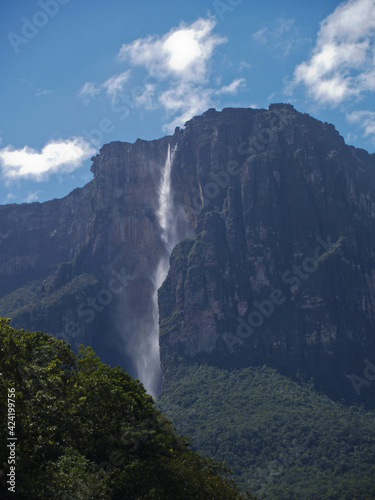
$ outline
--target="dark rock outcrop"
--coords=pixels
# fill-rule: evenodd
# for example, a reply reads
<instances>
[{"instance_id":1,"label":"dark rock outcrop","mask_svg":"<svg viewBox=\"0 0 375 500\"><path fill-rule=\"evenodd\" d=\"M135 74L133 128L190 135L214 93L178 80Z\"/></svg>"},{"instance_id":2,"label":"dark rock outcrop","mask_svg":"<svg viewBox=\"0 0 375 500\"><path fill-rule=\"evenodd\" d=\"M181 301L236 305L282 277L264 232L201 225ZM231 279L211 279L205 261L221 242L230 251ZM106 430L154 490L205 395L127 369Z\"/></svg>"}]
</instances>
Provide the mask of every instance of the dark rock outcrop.
<instances>
[{"instance_id":1,"label":"dark rock outcrop","mask_svg":"<svg viewBox=\"0 0 375 500\"><path fill-rule=\"evenodd\" d=\"M150 142L138 140L133 144L116 142L105 145L93 159L94 179L81 189L77 189L63 199L40 203L0 206L0 313L12 317L15 327L44 330L63 337L75 346L81 343L93 345L106 361L121 364L134 374L133 364L127 349L135 324L153 322L153 276L157 265L165 250L160 237L160 227L155 214L158 204L158 188L171 137Z\"/></svg>"},{"instance_id":2,"label":"dark rock outcrop","mask_svg":"<svg viewBox=\"0 0 375 500\"><path fill-rule=\"evenodd\" d=\"M373 388L369 380L360 388L361 382L348 376L363 376L366 359L375 365L375 156L347 145L332 125L320 122L288 105L272 105L269 110L224 109L220 114L211 110L187 123L185 130L179 133L174 169L185 176L176 189L196 226L196 240L181 242L172 255L169 275L159 293L161 329L161 353L164 371L167 378L174 354L227 367L249 366L266 363L292 375L300 370L317 381L320 387L333 396L356 400L359 390L369 395Z\"/></svg>"},{"instance_id":3,"label":"dark rock outcrop","mask_svg":"<svg viewBox=\"0 0 375 500\"><path fill-rule=\"evenodd\" d=\"M159 293L162 364L166 379L171 375L175 355L193 360L202 359L217 365L239 367L266 363L290 375L300 371L315 378L322 389L337 397L358 398L350 376L363 377L366 362L375 363L375 155L347 145L333 126L301 113L288 104L274 104L268 110L238 109L210 110L188 122L172 136L150 142L138 140L133 144L115 142L104 146L93 161L94 180L61 200L25 205L0 206L0 314L13 316L16 326L62 334L74 344L91 342L105 361L120 363L132 373L131 344L138 324L154 322L153 295L156 267L165 253L157 215L159 187L169 145L175 150L171 177L176 214L185 213L196 236L180 242L172 253L170 272ZM368 383L359 390L369 395L375 384Z\"/></svg>"}]
</instances>

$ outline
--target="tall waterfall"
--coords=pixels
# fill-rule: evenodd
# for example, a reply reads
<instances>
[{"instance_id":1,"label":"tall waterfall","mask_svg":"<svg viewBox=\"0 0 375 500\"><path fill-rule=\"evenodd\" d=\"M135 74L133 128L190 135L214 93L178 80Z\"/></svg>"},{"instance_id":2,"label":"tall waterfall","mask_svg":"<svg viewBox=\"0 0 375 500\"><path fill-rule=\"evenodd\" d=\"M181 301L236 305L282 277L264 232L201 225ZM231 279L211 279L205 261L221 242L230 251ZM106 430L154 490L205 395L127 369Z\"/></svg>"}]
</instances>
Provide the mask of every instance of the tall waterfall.
<instances>
[{"instance_id":1,"label":"tall waterfall","mask_svg":"<svg viewBox=\"0 0 375 500\"><path fill-rule=\"evenodd\" d=\"M173 195L171 187L171 172L174 155L174 151L171 153L171 147L169 143L166 161L164 168L162 180L159 190L159 207L157 213L158 220L162 230L161 237L165 245L166 250L168 254L168 259L173 248L178 241L177 228L177 223L176 214L174 210Z\"/></svg>"},{"instance_id":2,"label":"tall waterfall","mask_svg":"<svg viewBox=\"0 0 375 500\"><path fill-rule=\"evenodd\" d=\"M153 277L153 323L150 327L149 334L140 347L136 360L136 366L139 377L145 386L148 392L155 397L159 390L161 378L159 338L158 290L167 276L169 265L169 259L172 249L179 242L178 225L179 213L174 206L171 184L171 172L174 155L170 145L168 145L167 157L164 166L158 192L158 208L156 212L157 217L161 230L161 237L165 251L158 264Z\"/></svg>"}]
</instances>

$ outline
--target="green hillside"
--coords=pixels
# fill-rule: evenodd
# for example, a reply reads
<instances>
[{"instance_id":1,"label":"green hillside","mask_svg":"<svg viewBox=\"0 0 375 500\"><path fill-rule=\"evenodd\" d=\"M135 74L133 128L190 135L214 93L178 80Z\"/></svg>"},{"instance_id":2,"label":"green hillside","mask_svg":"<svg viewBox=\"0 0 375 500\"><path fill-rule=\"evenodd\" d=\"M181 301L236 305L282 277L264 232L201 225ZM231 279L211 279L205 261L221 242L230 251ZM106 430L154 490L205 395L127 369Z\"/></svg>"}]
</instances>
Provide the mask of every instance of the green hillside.
<instances>
[{"instance_id":1,"label":"green hillside","mask_svg":"<svg viewBox=\"0 0 375 500\"><path fill-rule=\"evenodd\" d=\"M47 329L54 332L63 334L61 324L61 317L70 313L73 320L77 318L77 314L73 315L78 305L88 297L95 295L99 287L99 282L93 275L87 274L82 274L69 280L63 281L56 279L47 284L39 281L34 281L5 295L0 298L0 315L12 318L12 323L19 328L23 325L32 325L32 329ZM82 321L80 327L84 329L84 322Z\"/></svg>"},{"instance_id":2,"label":"green hillside","mask_svg":"<svg viewBox=\"0 0 375 500\"><path fill-rule=\"evenodd\" d=\"M55 500L170 499L220 499L225 500L242 498L237 487L227 478L228 472L218 463L190 450L186 439L176 433L168 420L155 409L153 399L147 395L141 383L133 379L121 368L111 368L100 361L91 348L82 348L76 356L66 343L44 333L16 330L9 326L9 320L0 319L0 498L16 498L20 500Z\"/></svg>"},{"instance_id":3,"label":"green hillside","mask_svg":"<svg viewBox=\"0 0 375 500\"><path fill-rule=\"evenodd\" d=\"M260 499L307 499L311 500L334 499L362 500L375 498L375 414L356 407L347 407L316 392L311 384L299 380L293 381L267 366L230 371L206 365L188 365L179 364L171 380L164 389L158 403L159 407L175 425L178 431L191 437L194 448L219 460L225 460L234 471L237 484L251 491Z\"/></svg>"}]
</instances>

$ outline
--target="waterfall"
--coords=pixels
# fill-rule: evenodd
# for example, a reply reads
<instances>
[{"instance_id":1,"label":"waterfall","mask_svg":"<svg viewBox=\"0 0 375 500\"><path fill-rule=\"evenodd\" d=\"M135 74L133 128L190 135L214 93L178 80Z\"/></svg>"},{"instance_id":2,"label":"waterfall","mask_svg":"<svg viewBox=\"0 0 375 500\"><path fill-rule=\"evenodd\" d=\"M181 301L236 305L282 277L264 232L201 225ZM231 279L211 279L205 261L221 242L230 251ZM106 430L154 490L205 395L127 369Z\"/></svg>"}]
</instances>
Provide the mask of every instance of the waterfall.
<instances>
[{"instance_id":1,"label":"waterfall","mask_svg":"<svg viewBox=\"0 0 375 500\"><path fill-rule=\"evenodd\" d=\"M162 176L158 191L158 207L156 211L156 215L161 229L161 237L164 247L164 253L158 263L153 276L153 293L152 297L153 303L152 320L152 324L143 325L143 330L148 327L150 332L143 340L137 351L135 362L138 375L147 390L155 398L159 391L161 379L160 354L159 343L159 321L158 298L158 290L167 276L169 265L169 259L172 249L178 242L180 238L177 229L178 225L179 213L174 206L173 195L171 184L171 171L173 162L174 154L169 143L168 148L167 156L162 173Z\"/></svg>"},{"instance_id":2,"label":"waterfall","mask_svg":"<svg viewBox=\"0 0 375 500\"><path fill-rule=\"evenodd\" d=\"M166 162L164 167L162 181L159 190L159 206L157 213L158 220L162 230L161 237L163 241L169 258L171 251L178 241L176 215L174 210L173 195L171 187L171 172L174 154L171 150L171 147L169 143Z\"/></svg>"},{"instance_id":3,"label":"waterfall","mask_svg":"<svg viewBox=\"0 0 375 500\"><path fill-rule=\"evenodd\" d=\"M174 247L182 239L194 236L194 231L188 220L187 216L181 202L176 202L172 188L171 175L176 149L168 145L165 161L155 173L159 178L159 183L154 186L157 196L155 206L155 214L158 226L156 231L150 228L151 246L149 250L158 256L155 263L154 257L148 256L141 252L137 255L132 247L129 261L133 264L131 273L135 276L130 285L127 287L116 317L115 322L123 340L123 348L131 366L131 374L142 382L148 393L155 397L160 393L162 377L160 359L158 291L167 276L169 265L169 258ZM154 267L150 270L150 261Z\"/></svg>"}]
</instances>

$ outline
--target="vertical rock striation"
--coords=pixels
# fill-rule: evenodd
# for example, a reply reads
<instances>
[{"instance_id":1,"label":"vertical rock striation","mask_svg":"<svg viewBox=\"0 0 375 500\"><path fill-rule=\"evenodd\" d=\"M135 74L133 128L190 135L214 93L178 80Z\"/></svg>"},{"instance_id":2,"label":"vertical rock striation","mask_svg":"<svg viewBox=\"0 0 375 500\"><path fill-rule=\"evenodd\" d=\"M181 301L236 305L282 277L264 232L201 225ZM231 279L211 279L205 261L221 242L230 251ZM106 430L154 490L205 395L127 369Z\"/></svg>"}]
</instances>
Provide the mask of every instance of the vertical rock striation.
<instances>
[{"instance_id":1,"label":"vertical rock striation","mask_svg":"<svg viewBox=\"0 0 375 500\"><path fill-rule=\"evenodd\" d=\"M155 288L161 284L167 270L169 253L173 248L169 272L159 292L160 340L162 366L166 380L173 375L173 360L177 354L188 360L202 359L218 365L239 367L266 363L292 375L299 370L315 378L325 391L348 398L357 396L348 375L362 376L366 359L375 364L375 156L347 145L333 126L296 111L291 105L279 104L266 109L224 109L221 113L212 109L186 123L172 135L155 141L115 142L105 145L93 159L93 181L62 199L40 204L0 206L0 314L13 317L15 327L46 330L75 344L91 343L106 362L120 364L136 376L148 370L148 360L139 357L150 349L149 339L157 317Z\"/></svg>"},{"instance_id":2,"label":"vertical rock striation","mask_svg":"<svg viewBox=\"0 0 375 500\"><path fill-rule=\"evenodd\" d=\"M375 231L375 156L347 145L333 126L297 112L291 105L272 105L269 110L224 109L221 113L211 110L187 123L185 130L179 131L175 164L179 193L196 228L196 239L180 243L172 254L169 275L160 292L161 351L164 376L172 375L173 355L177 354L191 360L201 359L220 366L239 367L266 363L288 374L296 374L299 370L316 379L321 388L336 397L357 398L349 376L353 374L363 376L365 358L375 364L374 305Z\"/></svg>"},{"instance_id":3,"label":"vertical rock striation","mask_svg":"<svg viewBox=\"0 0 375 500\"><path fill-rule=\"evenodd\" d=\"M92 344L105 360L124 366L135 376L139 376L139 353L147 343L149 331L155 324L154 300L154 275L160 261L167 254L161 235L161 229L156 213L159 206L158 190L171 138L166 137L157 141L148 142L139 140L132 144L116 142L104 146L93 159L92 170L95 178L82 189L77 189L63 199L40 204L0 206L0 313L13 318L14 325L31 329L41 329L62 337L77 347L79 343Z\"/></svg>"}]
</instances>

